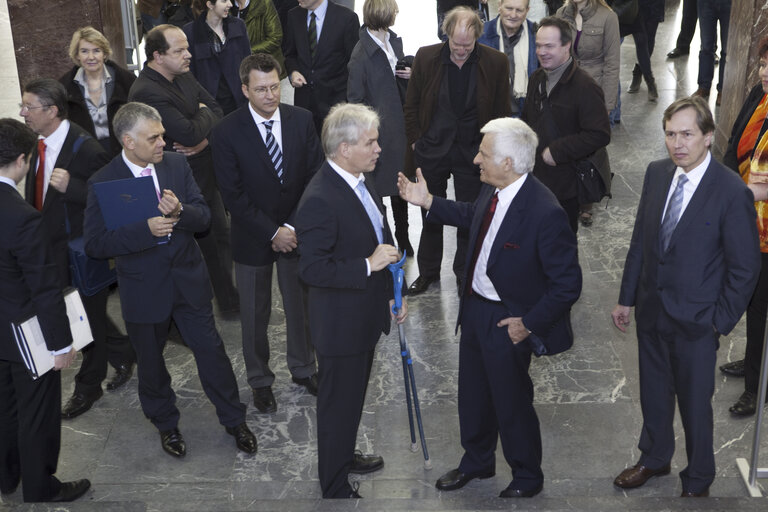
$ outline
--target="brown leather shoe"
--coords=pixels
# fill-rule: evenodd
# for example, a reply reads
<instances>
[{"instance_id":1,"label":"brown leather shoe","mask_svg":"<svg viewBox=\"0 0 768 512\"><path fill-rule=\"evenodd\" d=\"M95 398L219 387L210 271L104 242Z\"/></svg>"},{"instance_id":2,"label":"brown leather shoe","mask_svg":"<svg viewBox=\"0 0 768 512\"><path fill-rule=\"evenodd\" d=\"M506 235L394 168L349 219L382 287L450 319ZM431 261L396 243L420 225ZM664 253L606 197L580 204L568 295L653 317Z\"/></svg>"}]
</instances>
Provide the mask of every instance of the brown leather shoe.
<instances>
[{"instance_id":1,"label":"brown leather shoe","mask_svg":"<svg viewBox=\"0 0 768 512\"><path fill-rule=\"evenodd\" d=\"M701 97L706 100L708 100L710 95L710 89L707 89L700 87L690 96L697 96Z\"/></svg>"},{"instance_id":2,"label":"brown leather shoe","mask_svg":"<svg viewBox=\"0 0 768 512\"><path fill-rule=\"evenodd\" d=\"M694 497L709 497L709 488L707 488L702 491L697 493L695 492L690 491L686 491L684 490L681 495L681 497L689 498Z\"/></svg>"},{"instance_id":3,"label":"brown leather shoe","mask_svg":"<svg viewBox=\"0 0 768 512\"><path fill-rule=\"evenodd\" d=\"M618 487L627 489L640 487L646 483L651 477L665 475L669 474L671 469L669 464L657 469L652 469L637 463L635 466L625 469L614 481L614 485Z\"/></svg>"}]
</instances>

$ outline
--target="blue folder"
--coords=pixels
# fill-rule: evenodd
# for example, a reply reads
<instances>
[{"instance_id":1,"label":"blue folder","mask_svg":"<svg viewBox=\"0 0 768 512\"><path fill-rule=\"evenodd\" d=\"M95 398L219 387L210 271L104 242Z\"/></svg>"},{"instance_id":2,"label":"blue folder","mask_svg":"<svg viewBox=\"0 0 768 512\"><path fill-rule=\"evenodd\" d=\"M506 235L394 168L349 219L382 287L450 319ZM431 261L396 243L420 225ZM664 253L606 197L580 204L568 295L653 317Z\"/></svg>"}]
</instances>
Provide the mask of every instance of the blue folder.
<instances>
[{"instance_id":1,"label":"blue folder","mask_svg":"<svg viewBox=\"0 0 768 512\"><path fill-rule=\"evenodd\" d=\"M94 183L93 187L98 200L106 228L112 230L141 221L145 221L150 218L162 215L158 209L158 201L153 179L150 175L145 177L131 178ZM158 237L158 244L169 242L166 237Z\"/></svg>"}]
</instances>

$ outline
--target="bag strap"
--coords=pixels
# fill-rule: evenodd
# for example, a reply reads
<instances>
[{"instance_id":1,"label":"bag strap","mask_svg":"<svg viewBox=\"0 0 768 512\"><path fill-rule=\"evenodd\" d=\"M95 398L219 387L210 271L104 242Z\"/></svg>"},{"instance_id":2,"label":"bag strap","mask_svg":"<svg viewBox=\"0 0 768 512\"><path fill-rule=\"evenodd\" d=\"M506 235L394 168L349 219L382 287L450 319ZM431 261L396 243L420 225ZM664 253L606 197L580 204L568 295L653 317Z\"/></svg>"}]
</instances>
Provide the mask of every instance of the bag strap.
<instances>
[{"instance_id":1,"label":"bag strap","mask_svg":"<svg viewBox=\"0 0 768 512\"><path fill-rule=\"evenodd\" d=\"M69 165L77 154L82 145L86 139L91 137L85 134L81 133L73 143L72 152L68 161L66 167L69 167ZM68 239L71 232L71 228L68 215L68 211L66 201L63 201L64 208L65 212L64 221L65 219L65 228Z\"/></svg>"}]
</instances>

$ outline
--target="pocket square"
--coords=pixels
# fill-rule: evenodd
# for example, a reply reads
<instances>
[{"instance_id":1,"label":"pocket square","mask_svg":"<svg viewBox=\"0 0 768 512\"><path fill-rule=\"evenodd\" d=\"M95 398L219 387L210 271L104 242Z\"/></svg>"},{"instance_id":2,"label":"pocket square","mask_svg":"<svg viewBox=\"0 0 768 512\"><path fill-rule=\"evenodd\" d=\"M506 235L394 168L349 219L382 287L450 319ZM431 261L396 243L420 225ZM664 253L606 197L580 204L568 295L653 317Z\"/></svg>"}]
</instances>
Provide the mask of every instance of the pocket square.
<instances>
[{"instance_id":1,"label":"pocket square","mask_svg":"<svg viewBox=\"0 0 768 512\"><path fill-rule=\"evenodd\" d=\"M503 246L504 249L518 249L521 247L517 244L515 244L510 242L506 242Z\"/></svg>"}]
</instances>

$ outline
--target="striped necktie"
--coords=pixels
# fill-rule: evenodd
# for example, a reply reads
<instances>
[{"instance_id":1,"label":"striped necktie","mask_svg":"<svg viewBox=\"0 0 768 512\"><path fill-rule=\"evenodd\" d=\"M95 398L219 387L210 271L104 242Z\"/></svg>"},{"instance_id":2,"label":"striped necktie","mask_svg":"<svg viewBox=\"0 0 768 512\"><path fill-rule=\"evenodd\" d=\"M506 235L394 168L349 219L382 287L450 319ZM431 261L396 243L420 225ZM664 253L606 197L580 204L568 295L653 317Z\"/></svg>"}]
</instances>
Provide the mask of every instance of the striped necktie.
<instances>
[{"instance_id":1,"label":"striped necktie","mask_svg":"<svg viewBox=\"0 0 768 512\"><path fill-rule=\"evenodd\" d=\"M273 122L275 121L271 120L263 123L266 130L266 146L277 176L282 184L283 182L283 159L281 151L272 132Z\"/></svg>"},{"instance_id":2,"label":"striped necktie","mask_svg":"<svg viewBox=\"0 0 768 512\"><path fill-rule=\"evenodd\" d=\"M317 47L317 34L316 15L314 12L310 12L310 19L308 29L309 46L311 58L314 60L316 55Z\"/></svg>"},{"instance_id":3,"label":"striped necktie","mask_svg":"<svg viewBox=\"0 0 768 512\"><path fill-rule=\"evenodd\" d=\"M671 238L682 212L684 184L689 180L685 174L681 174L678 179L678 183L669 202L661 227L660 233L663 251L667 251Z\"/></svg>"}]
</instances>

